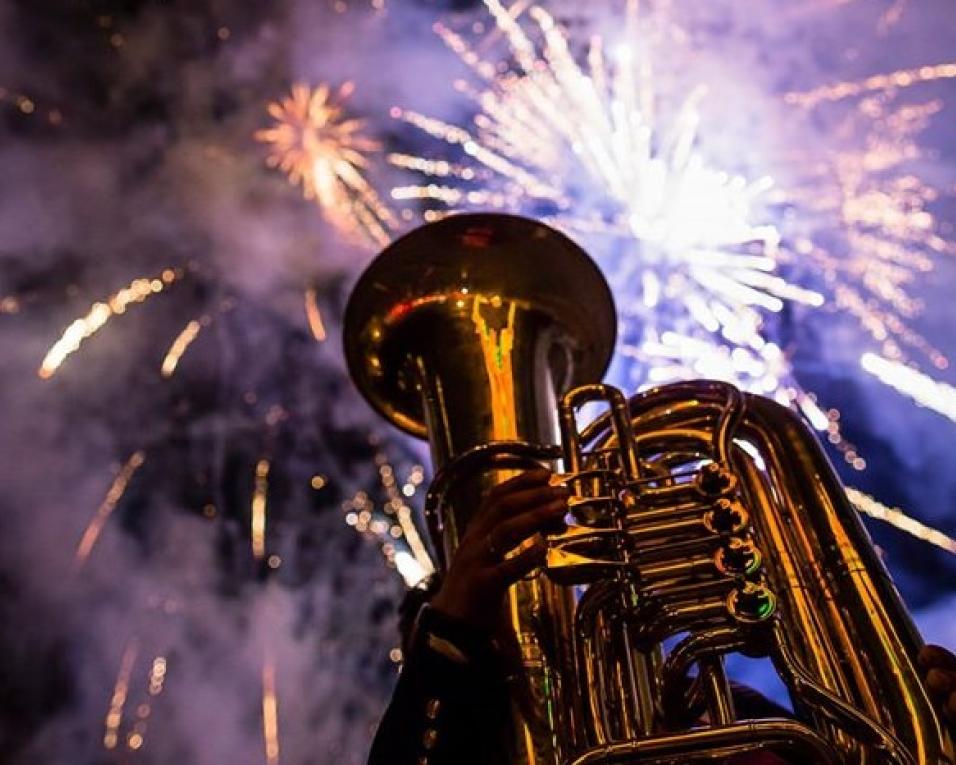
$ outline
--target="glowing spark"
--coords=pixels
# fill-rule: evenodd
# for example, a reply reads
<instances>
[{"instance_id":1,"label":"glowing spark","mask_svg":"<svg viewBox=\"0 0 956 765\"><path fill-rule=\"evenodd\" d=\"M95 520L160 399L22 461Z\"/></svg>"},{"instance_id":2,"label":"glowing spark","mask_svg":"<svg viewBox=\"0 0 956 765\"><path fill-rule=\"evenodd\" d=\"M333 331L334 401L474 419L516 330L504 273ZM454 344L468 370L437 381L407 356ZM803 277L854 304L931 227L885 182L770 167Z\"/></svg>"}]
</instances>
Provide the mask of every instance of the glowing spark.
<instances>
[{"instance_id":1,"label":"glowing spark","mask_svg":"<svg viewBox=\"0 0 956 765\"><path fill-rule=\"evenodd\" d=\"M167 269L157 278L138 278L103 302L94 302L86 316L77 319L68 326L60 338L50 349L41 364L37 374L43 379L48 379L53 375L68 356L79 349L83 341L90 337L103 327L112 316L123 314L130 305L143 302L152 295L157 294L177 279L177 275L172 269Z\"/></svg>"},{"instance_id":2,"label":"glowing spark","mask_svg":"<svg viewBox=\"0 0 956 765\"><path fill-rule=\"evenodd\" d=\"M872 353L865 353L860 360L860 365L864 370L899 392L910 397L918 404L934 411L956 422L956 387L934 380L930 377L904 364L888 360Z\"/></svg>"},{"instance_id":3,"label":"glowing spark","mask_svg":"<svg viewBox=\"0 0 956 765\"><path fill-rule=\"evenodd\" d=\"M148 691L150 696L157 696L162 692L167 670L167 661L165 657L156 655L151 666L148 682Z\"/></svg>"},{"instance_id":4,"label":"glowing spark","mask_svg":"<svg viewBox=\"0 0 956 765\"><path fill-rule=\"evenodd\" d=\"M330 222L346 234L370 240L373 245L384 246L390 239L388 231L393 224L393 215L363 175L368 165L368 155L379 150L379 144L362 135L363 121L344 118L341 103L353 90L352 83L345 83L334 96L326 83L314 89L302 84L294 85L289 96L268 105L268 113L276 121L272 127L256 132L255 138L270 145L268 164L285 172L291 183L302 186L304 197L316 201Z\"/></svg>"},{"instance_id":5,"label":"glowing spark","mask_svg":"<svg viewBox=\"0 0 956 765\"><path fill-rule=\"evenodd\" d=\"M106 749L114 749L118 742L118 733L122 720L123 711L127 698L129 686L129 681L138 649L138 642L132 638L127 644L123 652L118 673L105 722L105 729L103 744Z\"/></svg>"},{"instance_id":6,"label":"glowing spark","mask_svg":"<svg viewBox=\"0 0 956 765\"><path fill-rule=\"evenodd\" d=\"M305 308L309 326L316 340L320 342L326 340L327 335L318 304L317 299L317 291L310 287L305 291Z\"/></svg>"},{"instance_id":7,"label":"glowing spark","mask_svg":"<svg viewBox=\"0 0 956 765\"><path fill-rule=\"evenodd\" d=\"M918 538L941 548L956 555L956 539L926 525L909 516L902 510L884 505L865 493L852 488L847 488L847 495L860 512L869 516L886 522Z\"/></svg>"},{"instance_id":8,"label":"glowing spark","mask_svg":"<svg viewBox=\"0 0 956 765\"><path fill-rule=\"evenodd\" d=\"M893 27L897 25L903 15L907 5L909 4L909 0L894 0L893 4L882 13L877 23L877 29L880 35L886 35Z\"/></svg>"},{"instance_id":9,"label":"glowing spark","mask_svg":"<svg viewBox=\"0 0 956 765\"><path fill-rule=\"evenodd\" d=\"M266 760L269 765L278 765L280 753L278 723L278 704L275 683L275 666L271 658L265 658L262 673L262 710L263 732Z\"/></svg>"},{"instance_id":10,"label":"glowing spark","mask_svg":"<svg viewBox=\"0 0 956 765\"><path fill-rule=\"evenodd\" d=\"M919 83L956 78L956 63L945 63L895 71L885 74L880 74L856 81L845 81L822 86L803 92L790 92L785 95L785 102L809 109L825 101L838 101L868 93L881 92L910 87Z\"/></svg>"},{"instance_id":11,"label":"glowing spark","mask_svg":"<svg viewBox=\"0 0 956 765\"><path fill-rule=\"evenodd\" d=\"M80 568L89 557L103 528L125 491L130 480L145 460L144 452L136 451L127 461L121 469L112 483L103 501L85 530L77 546L74 559L75 565Z\"/></svg>"},{"instance_id":12,"label":"glowing spark","mask_svg":"<svg viewBox=\"0 0 956 765\"><path fill-rule=\"evenodd\" d=\"M268 480L270 465L269 461L261 458L256 465L254 490L251 508L251 545L253 556L260 561L265 555L265 538Z\"/></svg>"},{"instance_id":13,"label":"glowing spark","mask_svg":"<svg viewBox=\"0 0 956 765\"><path fill-rule=\"evenodd\" d=\"M161 367L161 372L162 376L167 378L173 375L183 354L189 346L197 337L203 325L200 321L195 320L191 320L174 340L163 360Z\"/></svg>"}]
</instances>

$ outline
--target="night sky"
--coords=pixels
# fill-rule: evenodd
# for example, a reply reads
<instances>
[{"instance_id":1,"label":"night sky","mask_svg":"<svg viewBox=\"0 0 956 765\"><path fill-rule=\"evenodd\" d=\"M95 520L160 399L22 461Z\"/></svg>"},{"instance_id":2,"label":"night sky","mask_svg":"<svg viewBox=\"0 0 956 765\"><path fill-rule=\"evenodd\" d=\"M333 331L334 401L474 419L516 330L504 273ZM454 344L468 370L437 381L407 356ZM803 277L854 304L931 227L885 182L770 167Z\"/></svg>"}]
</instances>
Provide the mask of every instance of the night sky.
<instances>
[{"instance_id":1,"label":"night sky","mask_svg":"<svg viewBox=\"0 0 956 765\"><path fill-rule=\"evenodd\" d=\"M395 104L464 124L475 110L452 85L466 69L431 31L436 19L462 31L488 19L480 3L387 0L384 12L364 0L154 1L1 0L0 10L0 516L0 761L15 763L266 763L262 722L263 668L274 667L282 763L361 762L396 675L396 608L405 584L383 557L380 541L344 522L358 491L383 504L382 466L404 482L427 451L379 421L350 384L340 349L341 319L348 290L376 248L346 235L265 162L267 151L252 135L270 124L265 107L297 83L355 83L347 107L385 151L437 151L427 138L388 116ZM673 4L690 40L683 77L712 77L700 144L741 172L764 164L787 183L773 158L828 157L867 134L840 134L841 104L796 122L778 107L782 92L909 67L952 61L956 47L956 15L949 0L725 1L696 4L681 0ZM773 325L801 384L839 414L844 435L868 461L865 472L851 470L835 449L830 452L846 482L956 537L956 424L861 373L858 354L875 346L845 314L793 310ZM940 103L915 138L919 153L900 170L939 190L927 206L944 249L910 287L924 306L909 322L945 355L956 356L956 236L951 225L956 215L956 79L906 90L899 103ZM956 557L872 519L867 525L927 639L956 647ZM161 279L165 270L174 275L161 292L115 316L46 380L36 374L43 356L74 318L140 277ZM116 477L135 454L142 456L88 558L78 565L76 547ZM265 555L250 554L249 516L259 464L269 463ZM586 15L571 3L544 4L573 30L613 26L613 13ZM159 374L170 343L193 318L202 326L172 377ZM124 665L130 670L116 746L103 746ZM384 197L409 174L373 161L367 176ZM313 289L329 337L317 341L302 304L304 291ZM934 379L956 385L956 370L932 369ZM420 211L410 205L401 226L415 225ZM616 380L631 381L618 360Z\"/></svg>"}]
</instances>

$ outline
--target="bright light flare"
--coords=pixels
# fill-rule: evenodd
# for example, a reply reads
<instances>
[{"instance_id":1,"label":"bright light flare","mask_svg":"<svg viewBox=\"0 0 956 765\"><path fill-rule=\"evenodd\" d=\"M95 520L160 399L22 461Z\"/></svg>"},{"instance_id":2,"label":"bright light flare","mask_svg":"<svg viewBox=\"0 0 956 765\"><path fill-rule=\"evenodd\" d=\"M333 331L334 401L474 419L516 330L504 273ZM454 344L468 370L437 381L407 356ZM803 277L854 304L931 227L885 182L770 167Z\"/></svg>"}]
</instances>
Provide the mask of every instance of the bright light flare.
<instances>
[{"instance_id":1,"label":"bright light flare","mask_svg":"<svg viewBox=\"0 0 956 765\"><path fill-rule=\"evenodd\" d=\"M94 303L86 315L73 321L64 331L61 337L48 351L38 370L39 378L46 379L52 377L67 357L78 350L83 342L97 332L114 316L123 314L131 305L143 302L153 295L161 292L177 279L177 273L171 269L167 269L157 278L138 278L102 302Z\"/></svg>"},{"instance_id":2,"label":"bright light flare","mask_svg":"<svg viewBox=\"0 0 956 765\"><path fill-rule=\"evenodd\" d=\"M365 177L369 154L379 151L379 144L363 135L364 121L345 117L342 103L353 91L352 83L345 83L334 95L327 83L312 89L304 84L293 85L290 95L268 105L267 111L275 121L274 126L255 132L255 138L269 146L268 165L286 173L292 185L301 185L305 197L316 201L328 220L346 234L382 247L390 241L389 230L394 223L392 214Z\"/></svg>"},{"instance_id":3,"label":"bright light flare","mask_svg":"<svg viewBox=\"0 0 956 765\"><path fill-rule=\"evenodd\" d=\"M103 501L85 530L77 546L74 558L74 563L78 568L83 566L89 557L106 523L125 492L128 485L134 474L145 463L145 454L141 451L134 452L120 470L111 485Z\"/></svg>"}]
</instances>

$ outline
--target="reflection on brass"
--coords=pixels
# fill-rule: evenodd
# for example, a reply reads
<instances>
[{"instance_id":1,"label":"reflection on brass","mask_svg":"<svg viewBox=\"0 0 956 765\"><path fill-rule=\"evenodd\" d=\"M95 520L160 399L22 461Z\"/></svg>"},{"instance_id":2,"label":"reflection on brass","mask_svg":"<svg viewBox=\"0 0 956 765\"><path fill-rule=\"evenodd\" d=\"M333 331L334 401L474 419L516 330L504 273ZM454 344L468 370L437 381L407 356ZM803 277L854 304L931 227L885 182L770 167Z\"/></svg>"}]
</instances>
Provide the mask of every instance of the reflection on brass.
<instances>
[{"instance_id":1,"label":"reflection on brass","mask_svg":"<svg viewBox=\"0 0 956 765\"><path fill-rule=\"evenodd\" d=\"M767 399L742 393L725 383L702 381L662 386L627 399L615 388L600 384L615 338L614 310L608 288L593 262L566 237L537 222L501 214L456 215L422 227L394 243L372 263L355 288L346 313L346 353L352 377L371 404L394 425L430 441L436 472L425 513L438 557L447 566L486 489L516 470L547 463L572 491L569 530L549 538L545 569L511 588L507 608L525 673L514 686L514 728L507 732L508 763L534 765L719 762L735 754L769 749L798 763L953 764L953 743L941 727L920 682L914 658L923 643L817 439L796 414ZM795 703L793 719L743 719L730 693L723 657L736 652L770 660ZM595 401L607 411L580 429L576 412Z\"/></svg>"}]
</instances>

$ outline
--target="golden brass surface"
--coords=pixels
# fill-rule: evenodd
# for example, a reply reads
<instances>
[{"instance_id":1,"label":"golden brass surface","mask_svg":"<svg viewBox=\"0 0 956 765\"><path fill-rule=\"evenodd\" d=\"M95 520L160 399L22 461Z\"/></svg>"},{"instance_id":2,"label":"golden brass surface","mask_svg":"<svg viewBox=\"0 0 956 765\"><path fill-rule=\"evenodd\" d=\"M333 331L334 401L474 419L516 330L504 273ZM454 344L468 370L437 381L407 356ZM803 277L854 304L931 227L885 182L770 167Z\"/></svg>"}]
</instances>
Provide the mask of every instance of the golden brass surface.
<instances>
[{"instance_id":1,"label":"golden brass surface","mask_svg":"<svg viewBox=\"0 0 956 765\"><path fill-rule=\"evenodd\" d=\"M626 399L619 390L599 383L614 345L614 312L608 288L593 263L570 240L541 224L510 215L456 215L418 229L389 247L361 277L346 311L346 355L354 380L373 406L399 428L429 439L437 472L425 504L430 533L443 567L451 557L485 490L517 469L547 463L572 490L571 523L565 533L549 537L545 568L510 589L506 607L525 673L514 685L513 728L501 734L510 765L557 765L717 763L747 752L774 751L794 763L953 765L953 742L937 720L914 665L920 637L819 443L796 413L720 382L700 381L663 386ZM744 719L731 691L723 660L734 652L771 662L794 704L793 718ZM589 402L607 410L580 429L578 409Z\"/></svg>"}]
</instances>

